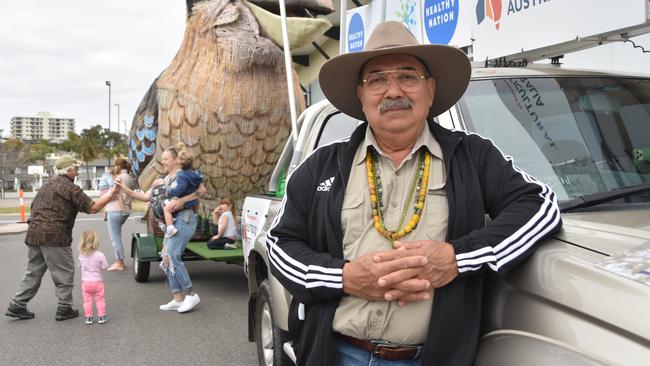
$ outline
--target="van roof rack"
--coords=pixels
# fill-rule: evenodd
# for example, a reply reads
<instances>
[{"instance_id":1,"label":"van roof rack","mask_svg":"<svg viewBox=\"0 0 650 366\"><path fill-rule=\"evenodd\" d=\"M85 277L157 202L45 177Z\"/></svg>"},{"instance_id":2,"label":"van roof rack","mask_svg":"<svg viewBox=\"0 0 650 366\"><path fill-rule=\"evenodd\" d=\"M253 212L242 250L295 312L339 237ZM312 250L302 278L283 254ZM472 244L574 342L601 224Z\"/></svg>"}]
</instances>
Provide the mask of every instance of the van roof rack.
<instances>
[{"instance_id":1,"label":"van roof rack","mask_svg":"<svg viewBox=\"0 0 650 366\"><path fill-rule=\"evenodd\" d=\"M503 57L496 59L487 59L483 61L471 61L471 67L475 69L478 68L525 68L529 67L542 68L557 68L561 66L561 63L558 61L561 56L556 58L552 58L550 63L536 63L530 62L526 59L520 60L508 60L507 58Z\"/></svg>"}]
</instances>

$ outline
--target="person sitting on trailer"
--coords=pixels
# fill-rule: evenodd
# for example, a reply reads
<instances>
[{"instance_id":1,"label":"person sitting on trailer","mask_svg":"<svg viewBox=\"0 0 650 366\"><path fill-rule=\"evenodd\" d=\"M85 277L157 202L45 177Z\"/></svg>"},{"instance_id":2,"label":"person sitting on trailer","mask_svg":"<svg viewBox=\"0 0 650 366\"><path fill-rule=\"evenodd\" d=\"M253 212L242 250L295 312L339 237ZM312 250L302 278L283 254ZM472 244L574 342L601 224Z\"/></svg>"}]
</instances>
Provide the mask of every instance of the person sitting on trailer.
<instances>
[{"instance_id":1,"label":"person sitting on trailer","mask_svg":"<svg viewBox=\"0 0 650 366\"><path fill-rule=\"evenodd\" d=\"M236 210L233 205L231 200L229 197L225 197L220 200L220 205L213 211L220 212L217 223L217 233L210 238L207 243L208 248L213 249L236 249L237 247L236 243L237 237L236 223L235 222Z\"/></svg>"}]
</instances>

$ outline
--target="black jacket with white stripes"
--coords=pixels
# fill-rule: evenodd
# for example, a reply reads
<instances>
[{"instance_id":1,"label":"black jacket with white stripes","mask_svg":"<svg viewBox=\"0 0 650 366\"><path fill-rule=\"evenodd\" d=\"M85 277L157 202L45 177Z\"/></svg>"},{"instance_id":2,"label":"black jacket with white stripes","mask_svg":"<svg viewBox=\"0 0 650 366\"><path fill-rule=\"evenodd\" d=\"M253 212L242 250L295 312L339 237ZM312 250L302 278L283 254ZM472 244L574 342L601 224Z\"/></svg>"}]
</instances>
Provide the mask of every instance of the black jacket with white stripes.
<instances>
[{"instance_id":1,"label":"black jacket with white stripes","mask_svg":"<svg viewBox=\"0 0 650 366\"><path fill-rule=\"evenodd\" d=\"M430 130L442 148L447 175L446 188L449 216L446 240L454 246L460 275L448 285L435 291L427 339L421 358L421 365L472 365L476 353L479 335L484 269L503 273L531 254L542 239L560 228L561 220L554 193L545 185L518 169L488 139L461 131L451 131L429 121ZM298 365L334 365L338 363L332 324L338 301L344 294L342 290L342 268L344 263L342 247L341 207L355 152L364 137L367 124L363 123L355 130L349 140L341 141L319 148L296 169L288 181L282 206L267 236L267 246L272 273L293 296L289 316L289 329L297 349ZM486 225L485 213L492 220Z\"/></svg>"}]
</instances>

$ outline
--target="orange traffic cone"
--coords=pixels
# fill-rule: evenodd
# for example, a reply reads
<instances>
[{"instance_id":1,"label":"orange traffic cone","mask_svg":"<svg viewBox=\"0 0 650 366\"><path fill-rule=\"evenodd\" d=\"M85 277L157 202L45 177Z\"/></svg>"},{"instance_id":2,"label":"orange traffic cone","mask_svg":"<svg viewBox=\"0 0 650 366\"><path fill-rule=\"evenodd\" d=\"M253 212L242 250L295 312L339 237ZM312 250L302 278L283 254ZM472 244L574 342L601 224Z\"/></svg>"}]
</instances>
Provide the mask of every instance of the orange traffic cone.
<instances>
[{"instance_id":1,"label":"orange traffic cone","mask_svg":"<svg viewBox=\"0 0 650 366\"><path fill-rule=\"evenodd\" d=\"M24 192L22 188L19 191L19 201L20 213L20 217L21 223L25 223L26 221L25 213L24 196Z\"/></svg>"}]
</instances>

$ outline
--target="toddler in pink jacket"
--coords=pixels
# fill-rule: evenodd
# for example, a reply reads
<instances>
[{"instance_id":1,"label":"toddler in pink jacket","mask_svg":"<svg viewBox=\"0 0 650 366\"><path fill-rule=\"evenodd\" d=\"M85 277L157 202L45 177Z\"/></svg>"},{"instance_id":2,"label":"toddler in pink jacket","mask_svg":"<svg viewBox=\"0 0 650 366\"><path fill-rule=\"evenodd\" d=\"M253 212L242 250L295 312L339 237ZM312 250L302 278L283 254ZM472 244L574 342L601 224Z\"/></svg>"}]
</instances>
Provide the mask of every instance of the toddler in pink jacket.
<instances>
[{"instance_id":1,"label":"toddler in pink jacket","mask_svg":"<svg viewBox=\"0 0 650 366\"><path fill-rule=\"evenodd\" d=\"M89 325L93 323L93 299L97 309L98 323L103 324L107 322L103 277L102 272L108 268L108 263L104 254L97 249L99 245L99 240L97 232L93 230L88 230L83 232L79 246L80 253L78 258L81 275L81 284L83 299L83 304L85 315L85 324Z\"/></svg>"}]
</instances>

